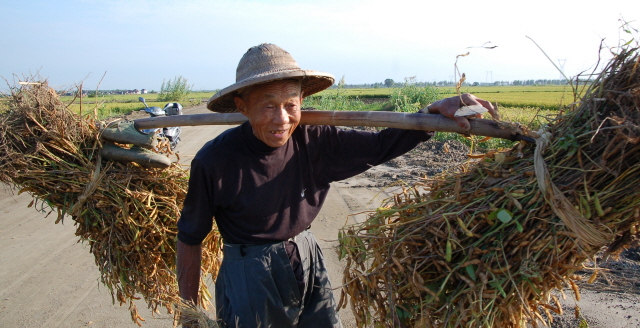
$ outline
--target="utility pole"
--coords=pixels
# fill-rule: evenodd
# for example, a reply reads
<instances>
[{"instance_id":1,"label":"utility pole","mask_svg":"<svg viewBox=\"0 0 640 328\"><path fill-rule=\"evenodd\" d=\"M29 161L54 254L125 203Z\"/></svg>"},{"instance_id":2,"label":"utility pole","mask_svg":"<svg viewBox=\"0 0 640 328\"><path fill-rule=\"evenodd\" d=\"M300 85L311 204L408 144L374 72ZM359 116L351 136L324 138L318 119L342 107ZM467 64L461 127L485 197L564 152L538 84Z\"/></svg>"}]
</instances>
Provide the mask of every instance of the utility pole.
<instances>
[{"instance_id":1,"label":"utility pole","mask_svg":"<svg viewBox=\"0 0 640 328\"><path fill-rule=\"evenodd\" d=\"M566 58L562 59L558 59L558 64L561 72L560 77L560 81L566 80L565 79L564 69L566 62Z\"/></svg>"}]
</instances>

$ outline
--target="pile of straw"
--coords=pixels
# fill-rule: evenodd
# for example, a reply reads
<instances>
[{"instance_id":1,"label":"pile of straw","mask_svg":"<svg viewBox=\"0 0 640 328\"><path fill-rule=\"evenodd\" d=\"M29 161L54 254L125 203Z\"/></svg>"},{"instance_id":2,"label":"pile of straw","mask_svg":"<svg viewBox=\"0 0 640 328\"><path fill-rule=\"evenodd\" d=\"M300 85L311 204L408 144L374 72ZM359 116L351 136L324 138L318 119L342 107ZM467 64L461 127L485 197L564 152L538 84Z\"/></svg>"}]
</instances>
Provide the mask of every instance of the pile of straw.
<instances>
[{"instance_id":1,"label":"pile of straw","mask_svg":"<svg viewBox=\"0 0 640 328\"><path fill-rule=\"evenodd\" d=\"M382 326L419 327L518 327L548 325L553 312L562 313L562 307L552 291L570 286L578 300L580 296L573 274L584 267L583 263L604 247L608 255L615 255L636 238L640 219L640 84L640 59L637 48L621 50L590 85L582 100L557 117L547 128L532 136L537 137L537 145L519 145L508 151L488 153L480 162L464 164L463 173L444 175L422 186L414 186L394 196L387 206L380 208L361 224L343 228L339 234L341 256L347 258L340 306L346 306L348 298L359 326L375 324ZM597 268L589 280L594 280L598 273Z\"/></svg>"},{"instance_id":2,"label":"pile of straw","mask_svg":"<svg viewBox=\"0 0 640 328\"><path fill-rule=\"evenodd\" d=\"M118 300L121 305L128 303L133 321L140 325L141 318L133 301L142 296L151 310L158 313L158 307L166 307L169 313L179 301L175 271L177 221L186 192L188 179L187 172L176 164L164 170L144 168L135 164L124 164L101 160L99 153L101 146L98 127L100 123L87 116L82 117L72 112L61 102L53 89L45 82L27 84L20 87L11 87L11 93L0 114L0 180L20 192L27 192L35 197L31 205L57 214L56 224L69 215L74 222L79 240L88 244L101 274L101 280L109 288L114 302ZM216 276L220 258L220 235L213 231L203 245L203 272ZM201 305L209 295L205 284L201 284Z\"/></svg>"}]
</instances>

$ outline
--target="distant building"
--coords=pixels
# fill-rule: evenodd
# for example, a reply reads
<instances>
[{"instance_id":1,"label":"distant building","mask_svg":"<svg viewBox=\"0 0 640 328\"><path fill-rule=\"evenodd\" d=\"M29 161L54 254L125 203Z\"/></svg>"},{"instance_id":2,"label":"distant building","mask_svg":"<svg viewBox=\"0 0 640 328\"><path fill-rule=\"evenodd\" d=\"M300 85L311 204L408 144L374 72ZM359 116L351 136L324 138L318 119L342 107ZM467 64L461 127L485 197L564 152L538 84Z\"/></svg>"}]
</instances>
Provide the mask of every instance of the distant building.
<instances>
[{"instance_id":1,"label":"distant building","mask_svg":"<svg viewBox=\"0 0 640 328\"><path fill-rule=\"evenodd\" d=\"M141 89L140 93L141 92L143 94L147 94L148 93L147 89Z\"/></svg>"}]
</instances>

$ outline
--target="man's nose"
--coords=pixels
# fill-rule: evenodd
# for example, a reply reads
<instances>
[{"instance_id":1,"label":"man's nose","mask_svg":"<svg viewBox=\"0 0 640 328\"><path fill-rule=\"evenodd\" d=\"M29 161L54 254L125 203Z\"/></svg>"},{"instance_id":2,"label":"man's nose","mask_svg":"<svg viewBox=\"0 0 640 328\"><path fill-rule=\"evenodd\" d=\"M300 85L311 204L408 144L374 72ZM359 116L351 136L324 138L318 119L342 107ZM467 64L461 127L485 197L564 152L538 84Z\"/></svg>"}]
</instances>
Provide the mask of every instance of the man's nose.
<instances>
[{"instance_id":1,"label":"man's nose","mask_svg":"<svg viewBox=\"0 0 640 328\"><path fill-rule=\"evenodd\" d=\"M276 109L275 114L274 121L281 124L285 124L289 123L289 115L285 107L283 106L278 106Z\"/></svg>"}]
</instances>

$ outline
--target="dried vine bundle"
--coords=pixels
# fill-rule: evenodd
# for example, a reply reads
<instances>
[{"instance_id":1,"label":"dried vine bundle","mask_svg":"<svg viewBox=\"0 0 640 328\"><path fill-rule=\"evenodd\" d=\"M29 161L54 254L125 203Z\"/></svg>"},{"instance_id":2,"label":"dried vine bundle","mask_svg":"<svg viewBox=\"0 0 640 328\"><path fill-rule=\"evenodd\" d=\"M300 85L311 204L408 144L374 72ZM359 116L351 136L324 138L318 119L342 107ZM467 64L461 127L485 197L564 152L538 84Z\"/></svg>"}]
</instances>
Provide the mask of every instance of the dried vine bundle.
<instances>
[{"instance_id":1,"label":"dried vine bundle","mask_svg":"<svg viewBox=\"0 0 640 328\"><path fill-rule=\"evenodd\" d=\"M69 215L74 222L79 240L88 244L101 274L101 280L109 288L114 302L118 300L121 305L128 303L133 321L140 325L141 318L133 301L142 296L151 310L156 313L159 307L166 307L170 314L179 302L175 272L177 221L187 189L188 175L177 163L164 170L144 168L135 164L125 164L100 160L99 123L88 117L82 117L72 112L61 102L53 89L44 82L24 85L19 88L11 87L11 93L0 116L0 180L22 193L27 192L35 198L31 205L57 212L56 224ZM202 272L216 275L221 260L219 234L213 231L203 245ZM201 284L201 297L205 300L209 295L205 284Z\"/></svg>"},{"instance_id":2,"label":"dried vine bundle","mask_svg":"<svg viewBox=\"0 0 640 328\"><path fill-rule=\"evenodd\" d=\"M640 63L637 48L621 50L589 87L582 100L564 112L537 136L538 145L519 145L510 150L489 152L482 161L464 164L462 173L445 174L427 184L414 186L394 196L385 207L380 208L363 223L343 228L339 234L341 256L347 258L340 304L346 307L348 299L359 325L414 327L519 327L545 325L552 319L551 312L562 313L562 307L552 291L568 286L573 288L576 298L581 298L573 274L584 267L583 263L603 248L614 256L637 237L640 218ZM599 273L595 270L591 282Z\"/></svg>"}]
</instances>

